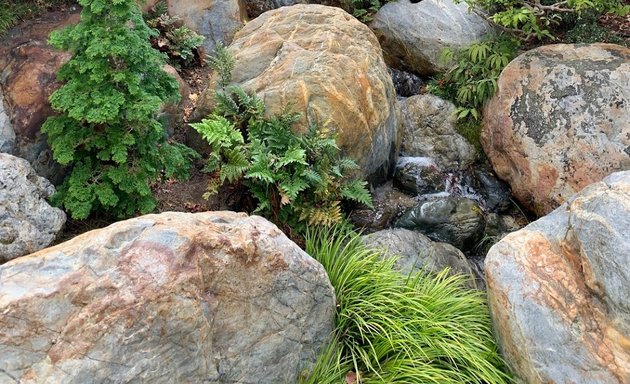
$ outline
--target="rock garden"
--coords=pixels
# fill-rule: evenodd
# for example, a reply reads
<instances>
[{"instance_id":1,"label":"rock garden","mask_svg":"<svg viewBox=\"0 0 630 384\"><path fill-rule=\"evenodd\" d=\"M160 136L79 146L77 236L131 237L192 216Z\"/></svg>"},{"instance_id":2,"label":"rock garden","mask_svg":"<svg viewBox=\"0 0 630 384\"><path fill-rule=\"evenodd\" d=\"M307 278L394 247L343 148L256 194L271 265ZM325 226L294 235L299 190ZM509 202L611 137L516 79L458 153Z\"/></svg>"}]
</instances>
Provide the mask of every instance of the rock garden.
<instances>
[{"instance_id":1,"label":"rock garden","mask_svg":"<svg viewBox=\"0 0 630 384\"><path fill-rule=\"evenodd\" d=\"M630 3L626 0L563 1L495 0L148 0L0 0L0 383L499 383L628 383L630 379L630 77Z\"/></svg>"}]
</instances>

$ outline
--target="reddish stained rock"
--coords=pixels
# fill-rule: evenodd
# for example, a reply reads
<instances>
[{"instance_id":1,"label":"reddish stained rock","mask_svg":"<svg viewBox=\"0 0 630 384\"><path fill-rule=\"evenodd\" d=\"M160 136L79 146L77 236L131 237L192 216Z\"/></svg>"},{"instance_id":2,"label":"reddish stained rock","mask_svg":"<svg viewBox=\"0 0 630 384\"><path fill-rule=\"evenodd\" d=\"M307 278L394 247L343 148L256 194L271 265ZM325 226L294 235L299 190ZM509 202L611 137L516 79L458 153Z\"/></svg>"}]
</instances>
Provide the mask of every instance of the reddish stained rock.
<instances>
[{"instance_id":1,"label":"reddish stained rock","mask_svg":"<svg viewBox=\"0 0 630 384\"><path fill-rule=\"evenodd\" d=\"M57 70L72 56L68 53L56 50L46 42L51 31L79 22L79 14L50 13L38 19L24 23L8 32L0 45L0 91L4 99L5 110L9 118L11 126L15 134L15 142L12 146L12 153L29 161L38 174L56 183L63 177L60 167L53 160L45 138L40 131L41 125L53 112L48 101L49 96L61 85L56 79Z\"/></svg>"},{"instance_id":2,"label":"reddish stained rock","mask_svg":"<svg viewBox=\"0 0 630 384\"><path fill-rule=\"evenodd\" d=\"M550 214L522 229L507 236L490 249L485 261L485 268L490 309L501 348L507 360L519 378L528 383L623 384L630 383L630 241L627 236L630 231L630 171L614 173L602 181L586 188Z\"/></svg>"},{"instance_id":3,"label":"reddish stained rock","mask_svg":"<svg viewBox=\"0 0 630 384\"><path fill-rule=\"evenodd\" d=\"M579 190L615 171L630 169L630 49L610 44L570 45L557 44L540 47L518 57L504 69L498 81L498 91L485 107L481 143L498 176L510 184L514 195L527 208L541 216L550 212Z\"/></svg>"},{"instance_id":4,"label":"reddish stained rock","mask_svg":"<svg viewBox=\"0 0 630 384\"><path fill-rule=\"evenodd\" d=\"M323 267L287 238L277 227L260 217L231 212L181 213L171 212L128 220L80 236L63 244L8 262L0 267L0 383L13 378L23 383L65 382L70 383L147 382L153 383L196 382L232 383L295 382L302 370L310 368L332 332L335 307L334 293Z\"/></svg>"}]
</instances>

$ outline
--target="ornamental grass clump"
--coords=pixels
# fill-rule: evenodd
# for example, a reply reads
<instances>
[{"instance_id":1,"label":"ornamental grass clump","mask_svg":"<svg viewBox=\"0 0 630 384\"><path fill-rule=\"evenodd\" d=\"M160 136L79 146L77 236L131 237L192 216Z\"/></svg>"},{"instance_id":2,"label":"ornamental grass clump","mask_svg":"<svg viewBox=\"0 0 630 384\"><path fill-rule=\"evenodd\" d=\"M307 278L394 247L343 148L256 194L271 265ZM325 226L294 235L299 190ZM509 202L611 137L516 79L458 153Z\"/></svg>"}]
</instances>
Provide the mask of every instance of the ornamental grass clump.
<instances>
[{"instance_id":1,"label":"ornamental grass clump","mask_svg":"<svg viewBox=\"0 0 630 384\"><path fill-rule=\"evenodd\" d=\"M338 302L334 340L321 355L310 376L303 378L303 383L440 383L508 383L513 382L499 354L491 331L489 315L483 292L462 288L466 279L461 276L450 276L444 271L436 275L421 273L403 275L393 269L395 259L389 258L383 259L379 253L366 248L355 233L343 235L339 230L325 231L320 230L307 234L305 250L323 265L335 290Z\"/></svg>"},{"instance_id":2,"label":"ornamental grass clump","mask_svg":"<svg viewBox=\"0 0 630 384\"><path fill-rule=\"evenodd\" d=\"M154 209L156 203L149 184L162 177L186 177L196 153L183 145L169 142L163 127L157 119L157 114L162 104L179 98L177 81L162 70L165 60L164 55L150 47L149 39L154 33L144 22L135 0L79 0L82 7L81 21L76 25L51 33L50 43L57 48L72 52L73 56L59 71L58 78L66 83L50 97L51 105L59 114L48 119L41 129L47 135L55 160L61 164L72 166L72 170L53 198L53 202L64 206L74 219L84 219L94 212L99 211L121 217L130 216L138 212L146 213Z\"/></svg>"}]
</instances>

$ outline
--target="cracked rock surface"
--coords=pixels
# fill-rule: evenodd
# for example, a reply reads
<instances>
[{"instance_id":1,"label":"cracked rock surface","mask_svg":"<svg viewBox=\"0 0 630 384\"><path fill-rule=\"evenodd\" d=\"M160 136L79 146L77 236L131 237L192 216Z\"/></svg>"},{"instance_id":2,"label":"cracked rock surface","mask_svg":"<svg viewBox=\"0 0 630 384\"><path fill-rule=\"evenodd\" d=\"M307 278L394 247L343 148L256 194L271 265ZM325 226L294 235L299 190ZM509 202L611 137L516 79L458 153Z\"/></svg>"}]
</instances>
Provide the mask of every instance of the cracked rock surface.
<instances>
[{"instance_id":1,"label":"cracked rock surface","mask_svg":"<svg viewBox=\"0 0 630 384\"><path fill-rule=\"evenodd\" d=\"M0 267L0 383L119 383L126 382L149 383L295 383L299 374L311 366L332 331L335 306L333 290L323 268L286 237L277 227L260 217L230 212L207 212L203 213L167 213L145 216L117 223L106 228L86 233L60 245L9 262Z\"/></svg>"},{"instance_id":2,"label":"cracked rock surface","mask_svg":"<svg viewBox=\"0 0 630 384\"><path fill-rule=\"evenodd\" d=\"M489 303L499 343L505 356L517 375L527 383L624 384L630 382L630 241L630 171L613 173L601 182L590 185L550 214L520 230L510 234L490 249L485 264Z\"/></svg>"},{"instance_id":3,"label":"cracked rock surface","mask_svg":"<svg viewBox=\"0 0 630 384\"><path fill-rule=\"evenodd\" d=\"M511 62L502 72L498 81L498 91L485 107L481 141L485 152L498 176L510 184L514 196L527 208L540 216L549 213L578 191L614 172L630 169L630 49L616 45L599 43L576 45L557 44L545 46L526 52Z\"/></svg>"},{"instance_id":4,"label":"cracked rock surface","mask_svg":"<svg viewBox=\"0 0 630 384\"><path fill-rule=\"evenodd\" d=\"M0 263L37 251L50 245L62 229L66 221L66 214L60 209L51 207L46 200L54 193L55 189L49 181L37 175L29 163L25 160L6 153L0 153Z\"/></svg>"}]
</instances>

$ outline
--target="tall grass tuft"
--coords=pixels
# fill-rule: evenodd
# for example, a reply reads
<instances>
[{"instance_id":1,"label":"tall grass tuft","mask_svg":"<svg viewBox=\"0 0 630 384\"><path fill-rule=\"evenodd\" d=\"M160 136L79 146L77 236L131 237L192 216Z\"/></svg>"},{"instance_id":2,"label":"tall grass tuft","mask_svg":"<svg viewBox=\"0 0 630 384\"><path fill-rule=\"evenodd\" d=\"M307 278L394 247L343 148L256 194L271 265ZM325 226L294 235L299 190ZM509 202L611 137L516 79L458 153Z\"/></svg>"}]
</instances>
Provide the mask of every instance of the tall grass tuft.
<instances>
[{"instance_id":1,"label":"tall grass tuft","mask_svg":"<svg viewBox=\"0 0 630 384\"><path fill-rule=\"evenodd\" d=\"M435 275L422 273L403 275L393 270L394 258L383 259L378 252L367 249L355 233L343 234L338 230L311 231L306 238L306 251L324 266L336 291L338 304L334 340L320 357L312 373L302 383L444 383L512 383L511 378L497 350L491 331L489 315L483 292L463 289L464 277L447 275L446 271Z\"/></svg>"}]
</instances>

